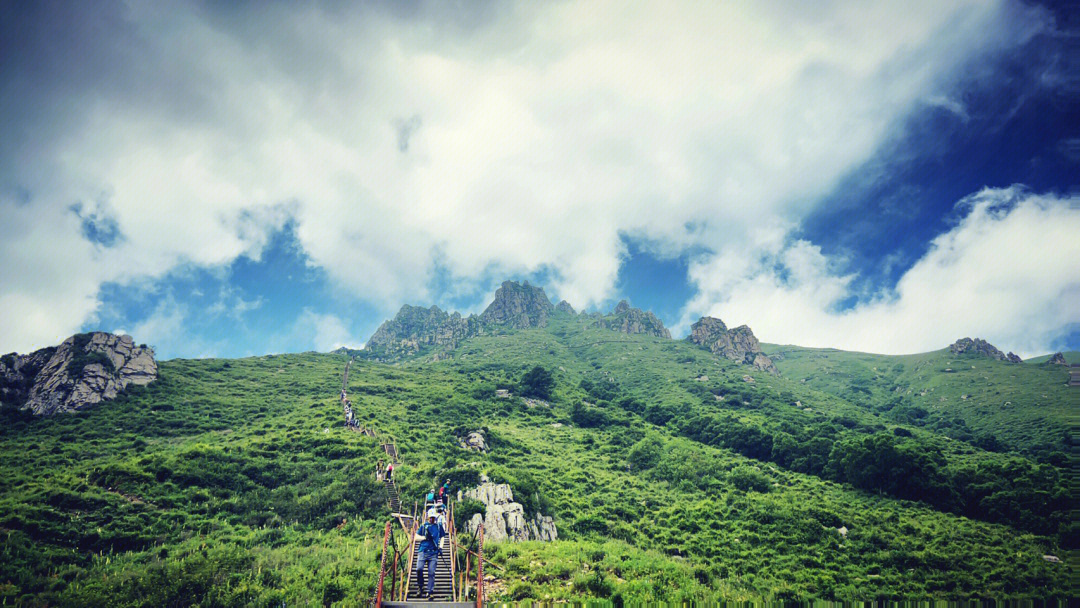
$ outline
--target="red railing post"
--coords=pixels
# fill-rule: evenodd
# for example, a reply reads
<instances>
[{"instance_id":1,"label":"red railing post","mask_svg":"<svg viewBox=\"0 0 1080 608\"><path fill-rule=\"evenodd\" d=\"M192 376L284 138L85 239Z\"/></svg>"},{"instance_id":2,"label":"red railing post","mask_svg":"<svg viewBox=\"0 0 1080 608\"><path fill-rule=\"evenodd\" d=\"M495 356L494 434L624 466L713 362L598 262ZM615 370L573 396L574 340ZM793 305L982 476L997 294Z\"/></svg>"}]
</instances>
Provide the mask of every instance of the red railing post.
<instances>
[{"instance_id":1,"label":"red railing post","mask_svg":"<svg viewBox=\"0 0 1080 608\"><path fill-rule=\"evenodd\" d=\"M377 589L377 594L375 600L375 608L381 608L382 606L384 581L385 577L386 555L391 533L392 522L388 521L385 528L384 541L380 571Z\"/></svg>"},{"instance_id":2,"label":"red railing post","mask_svg":"<svg viewBox=\"0 0 1080 608\"><path fill-rule=\"evenodd\" d=\"M478 557L477 564L478 568L477 583L477 597L476 608L483 608L483 548L484 528L482 522L479 527Z\"/></svg>"}]
</instances>

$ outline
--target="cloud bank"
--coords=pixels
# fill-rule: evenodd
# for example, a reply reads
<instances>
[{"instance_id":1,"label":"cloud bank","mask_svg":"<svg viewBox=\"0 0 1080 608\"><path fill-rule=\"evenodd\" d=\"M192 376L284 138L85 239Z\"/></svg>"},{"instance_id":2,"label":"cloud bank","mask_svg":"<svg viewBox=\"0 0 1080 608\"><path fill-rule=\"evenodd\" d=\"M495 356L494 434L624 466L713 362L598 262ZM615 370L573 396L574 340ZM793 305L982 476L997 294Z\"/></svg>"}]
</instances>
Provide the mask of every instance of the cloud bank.
<instances>
[{"instance_id":1,"label":"cloud bank","mask_svg":"<svg viewBox=\"0 0 1080 608\"><path fill-rule=\"evenodd\" d=\"M1050 25L1044 11L1010 2L960 2L778 4L774 3L537 3L474 5L467 12L439 3L408 12L400 5L325 8L309 4L262 6L258 12L212 5L103 3L87 9L41 3L12 18L0 102L6 107L0 156L0 243L4 349L26 349L59 340L97 312L100 285L162 276L179 266L212 267L259 255L271 234L290 222L310 264L322 268L341 289L386 308L426 299L437 268L463 291L509 274L544 272L553 279L549 291L581 308L613 297L626 235L650 241L662 256L690 250L709 252L695 262L691 278L701 290L686 312L726 307L725 317L745 317L769 339L817 339L818 333L779 334L792 328L737 304L747 286L763 290L747 301L778 302L798 291L788 281L769 285L762 264L776 257L802 282L810 322L828 323L848 284L809 243L788 243L788 235L838 180L898 134L907 115L926 104L963 109L951 85L960 71L1016 48ZM917 280L944 282L933 252L959 247L975 267L990 250L936 241L933 250L896 289L897 301L860 307L839 317L912 315ZM877 332L868 324L840 345L878 350L924 348ZM320 347L350 342L340 323L311 312L298 322L318 329ZM1011 227L1029 214L1024 204L986 225ZM974 223L985 214L976 203L967 217ZM950 337L969 325L940 327ZM979 283L977 297L991 297L991 288Z\"/></svg>"}]
</instances>

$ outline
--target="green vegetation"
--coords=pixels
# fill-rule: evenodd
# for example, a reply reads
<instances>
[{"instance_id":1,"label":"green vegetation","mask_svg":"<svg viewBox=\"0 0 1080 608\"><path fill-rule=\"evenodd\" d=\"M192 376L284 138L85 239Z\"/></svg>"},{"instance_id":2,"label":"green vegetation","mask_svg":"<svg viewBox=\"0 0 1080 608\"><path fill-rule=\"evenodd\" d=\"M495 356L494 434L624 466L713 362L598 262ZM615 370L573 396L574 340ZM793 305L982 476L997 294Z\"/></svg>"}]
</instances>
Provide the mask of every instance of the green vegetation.
<instances>
[{"instance_id":1,"label":"green vegetation","mask_svg":"<svg viewBox=\"0 0 1080 608\"><path fill-rule=\"evenodd\" d=\"M469 338L445 361L424 357L393 366L358 359L351 368L348 388L358 420L382 434L376 439L343 428L337 398L346 354L304 354L229 360L161 361L159 381L83 413L38 420L7 407L0 412L0 602L25 606L258 605L361 605L373 596L388 509L373 472L384 437L396 440L404 462L395 472L406 504L448 476L457 489L477 483L480 473L510 484L528 512L554 516L560 541L490 544L484 552L507 570L489 590L493 599L656 601L935 598L1059 598L1080 595L1076 575L1075 489L1069 487L1068 415L1075 415L1080 391L1064 388L1061 369L952 358L946 352L897 358L782 346L781 377L755 372L685 343L589 327L586 317L555 315L544 330L518 330ZM494 390L537 385L548 388L543 402L497 398ZM492 451L480 454L457 447L459 435L482 428ZM466 500L457 506L459 524L484 506ZM980 435L990 434L1000 445L981 447Z\"/></svg>"}]
</instances>

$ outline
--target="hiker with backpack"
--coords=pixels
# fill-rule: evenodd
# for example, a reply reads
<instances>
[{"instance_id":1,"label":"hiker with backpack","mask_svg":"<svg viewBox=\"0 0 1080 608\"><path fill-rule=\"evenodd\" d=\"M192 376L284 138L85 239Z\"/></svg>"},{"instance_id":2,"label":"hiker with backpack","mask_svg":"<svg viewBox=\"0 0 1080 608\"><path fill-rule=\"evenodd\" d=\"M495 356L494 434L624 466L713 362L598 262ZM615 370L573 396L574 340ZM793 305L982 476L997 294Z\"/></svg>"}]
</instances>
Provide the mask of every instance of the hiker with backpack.
<instances>
[{"instance_id":1,"label":"hiker with backpack","mask_svg":"<svg viewBox=\"0 0 1080 608\"><path fill-rule=\"evenodd\" d=\"M428 521L417 530L415 540L421 541L418 547L420 553L417 564L417 573L418 589L422 598L430 598L434 591L435 575L438 559L441 552L440 543L445 530L437 524L437 514L433 508L428 513ZM425 588L425 569L427 574L426 589Z\"/></svg>"}]
</instances>

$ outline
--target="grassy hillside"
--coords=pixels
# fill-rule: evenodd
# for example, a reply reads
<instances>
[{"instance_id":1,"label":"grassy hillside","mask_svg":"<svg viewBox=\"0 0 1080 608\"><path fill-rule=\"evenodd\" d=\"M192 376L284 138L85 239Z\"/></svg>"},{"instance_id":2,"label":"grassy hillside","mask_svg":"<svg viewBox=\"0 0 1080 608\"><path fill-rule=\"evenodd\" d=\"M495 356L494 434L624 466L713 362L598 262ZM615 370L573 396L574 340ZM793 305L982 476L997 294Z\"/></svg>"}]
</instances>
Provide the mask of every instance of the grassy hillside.
<instances>
[{"instance_id":1,"label":"grassy hillside","mask_svg":"<svg viewBox=\"0 0 1080 608\"><path fill-rule=\"evenodd\" d=\"M444 360L420 359L394 366L358 360L350 372L349 391L361 421L398 442L405 462L397 474L405 497L418 497L436 477L475 480L481 471L511 485L530 513L540 510L556 518L560 542L491 545L489 554L507 570L493 590L495 599L617 599L643 601L817 598L840 599L1076 596L1075 527L1066 510L1074 503L1061 465L1016 453L988 451L892 413L897 408L931 407L918 394L952 397L957 391L1048 405L1040 418L1019 407L997 414L997 425L1018 425L998 439L1049 447L1076 397L1043 390L1041 369L1015 365L1017 379L975 362L974 372L940 372L937 353L877 377L878 361L849 353L814 360L814 352L784 354L779 378L734 364L684 342L591 329L581 317L556 315L548 328L472 338ZM81 414L39 420L5 409L0 434L0 599L19 605L360 605L373 593L387 508L372 473L380 441L343 429L337 397L346 356L304 354L242 359L161 362L159 382ZM536 364L553 373L554 394L546 401L495 398L496 388L511 388ZM482 455L458 448L453 431L486 427L493 451ZM910 400L882 411L878 399L893 395L899 385ZM868 377L853 394L844 373ZM972 430L994 427L958 413ZM1043 554L1058 554L1066 563L1047 563Z\"/></svg>"},{"instance_id":2,"label":"grassy hillside","mask_svg":"<svg viewBox=\"0 0 1080 608\"><path fill-rule=\"evenodd\" d=\"M1062 353L1067 363L1071 364L1080 364L1080 351L1066 351ZM1024 363L1029 364L1040 364L1049 360L1052 354L1042 355L1043 356L1034 357L1025 360Z\"/></svg>"},{"instance_id":3,"label":"grassy hillside","mask_svg":"<svg viewBox=\"0 0 1080 608\"><path fill-rule=\"evenodd\" d=\"M955 355L946 350L916 355L892 356L765 344L764 349L775 357L777 366L785 376L813 388L836 395L893 420L915 425L995 451L1017 450L1044 459L1061 459L1070 444L1068 422L1080 409L1080 391L1067 387L1068 373L1064 366L1017 365L974 355Z\"/></svg>"}]
</instances>

